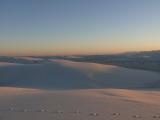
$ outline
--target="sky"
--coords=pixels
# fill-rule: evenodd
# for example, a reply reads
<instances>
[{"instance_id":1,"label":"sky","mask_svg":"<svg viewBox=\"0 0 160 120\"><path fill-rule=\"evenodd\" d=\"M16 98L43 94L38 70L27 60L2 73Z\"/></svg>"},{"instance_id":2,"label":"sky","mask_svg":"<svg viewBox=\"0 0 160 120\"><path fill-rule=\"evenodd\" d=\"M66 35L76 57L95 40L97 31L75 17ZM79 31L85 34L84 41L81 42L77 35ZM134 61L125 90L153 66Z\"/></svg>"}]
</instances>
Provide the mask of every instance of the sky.
<instances>
[{"instance_id":1,"label":"sky","mask_svg":"<svg viewBox=\"0 0 160 120\"><path fill-rule=\"evenodd\" d=\"M67 55L90 54L110 54L131 51L141 51L156 50L160 49L160 0L0 0L0 55L14 55L18 56L33 55Z\"/></svg>"}]
</instances>

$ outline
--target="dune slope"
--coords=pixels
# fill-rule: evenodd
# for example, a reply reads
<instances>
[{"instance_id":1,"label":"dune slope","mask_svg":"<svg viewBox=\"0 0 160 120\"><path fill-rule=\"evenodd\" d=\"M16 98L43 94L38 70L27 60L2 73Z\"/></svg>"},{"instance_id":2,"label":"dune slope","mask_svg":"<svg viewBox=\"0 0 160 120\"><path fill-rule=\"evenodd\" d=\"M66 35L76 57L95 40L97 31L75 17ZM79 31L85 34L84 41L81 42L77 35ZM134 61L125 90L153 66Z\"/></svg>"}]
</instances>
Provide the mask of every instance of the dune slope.
<instances>
[{"instance_id":1,"label":"dune slope","mask_svg":"<svg viewBox=\"0 0 160 120\"><path fill-rule=\"evenodd\" d=\"M7 63L7 65L0 66L0 86L9 86L26 87L31 88L64 89L68 89L99 88L126 88L130 89L141 88L154 88L155 84L160 82L160 74L152 72L137 70L128 69L109 65L104 65L92 63L73 62L64 60L49 60L51 61L34 64L25 64L21 65L17 64L12 65L12 63Z\"/></svg>"}]
</instances>

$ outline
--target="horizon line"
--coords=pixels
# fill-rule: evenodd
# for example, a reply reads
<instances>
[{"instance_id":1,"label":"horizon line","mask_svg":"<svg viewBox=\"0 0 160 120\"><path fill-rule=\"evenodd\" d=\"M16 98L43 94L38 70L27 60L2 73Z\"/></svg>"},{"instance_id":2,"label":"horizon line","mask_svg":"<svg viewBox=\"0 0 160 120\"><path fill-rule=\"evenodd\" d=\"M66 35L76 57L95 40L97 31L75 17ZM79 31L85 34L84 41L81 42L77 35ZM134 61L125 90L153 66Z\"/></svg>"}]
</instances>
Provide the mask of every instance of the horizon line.
<instances>
[{"instance_id":1,"label":"horizon line","mask_svg":"<svg viewBox=\"0 0 160 120\"><path fill-rule=\"evenodd\" d=\"M115 55L122 54L133 53L148 52L153 52L160 51L160 49L155 49L157 50L139 50L135 51L137 50L133 51L127 51L123 52L111 53L94 53L82 54L84 53L76 54L48 54L48 55L46 54L38 55L39 54L35 55L37 54L33 55L0 55L0 57L42 57L57 56L88 56L92 55L90 56L95 55Z\"/></svg>"}]
</instances>

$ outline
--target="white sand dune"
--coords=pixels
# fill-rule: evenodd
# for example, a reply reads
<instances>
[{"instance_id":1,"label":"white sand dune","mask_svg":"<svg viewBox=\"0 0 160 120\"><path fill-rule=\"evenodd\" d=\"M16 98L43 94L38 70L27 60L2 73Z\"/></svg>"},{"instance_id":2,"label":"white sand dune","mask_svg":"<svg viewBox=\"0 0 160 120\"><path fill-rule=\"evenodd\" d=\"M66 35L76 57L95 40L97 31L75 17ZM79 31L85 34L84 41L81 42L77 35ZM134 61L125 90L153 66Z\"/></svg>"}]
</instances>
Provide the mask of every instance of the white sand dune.
<instances>
[{"instance_id":1,"label":"white sand dune","mask_svg":"<svg viewBox=\"0 0 160 120\"><path fill-rule=\"evenodd\" d=\"M27 64L19 65L19 63L11 64L13 63L1 63L0 68L0 85L9 87L0 87L0 119L5 120L107 120L140 120L138 119L147 120L156 120L160 119L160 91L151 89L146 90L144 89L151 88L155 88L155 86L160 80L160 74L152 72L137 70L128 69L109 65L104 65L92 63L74 62L62 60L51 60L47 62L41 62L37 64ZM61 90L55 90L57 89L63 89ZM140 88L141 90L135 89Z\"/></svg>"},{"instance_id":2,"label":"white sand dune","mask_svg":"<svg viewBox=\"0 0 160 120\"><path fill-rule=\"evenodd\" d=\"M3 97L7 95L9 96L12 95L22 95L28 93L26 94L33 93L39 93L43 91L37 89L33 89L23 88L9 87L0 87L0 97Z\"/></svg>"},{"instance_id":3,"label":"white sand dune","mask_svg":"<svg viewBox=\"0 0 160 120\"><path fill-rule=\"evenodd\" d=\"M22 64L14 63L4 62L0 62L0 67L11 66L21 65Z\"/></svg>"},{"instance_id":4,"label":"white sand dune","mask_svg":"<svg viewBox=\"0 0 160 120\"><path fill-rule=\"evenodd\" d=\"M42 61L44 59L40 58L30 57L17 57L17 58L27 60L32 61L36 60L34 61Z\"/></svg>"},{"instance_id":5,"label":"white sand dune","mask_svg":"<svg viewBox=\"0 0 160 120\"><path fill-rule=\"evenodd\" d=\"M108 65L104 65L92 63L74 62L63 60L52 60L49 62L44 62L37 64L33 64L15 65L19 63L17 63L13 65L7 66L0 66L0 85L3 86L12 86L21 87L36 88L63 89L81 89L86 88L84 89L93 88L91 89L98 88L126 88L130 89L141 88L141 89L146 88L155 88L158 82L159 84L160 80L160 74L152 72L139 70L135 70L119 67Z\"/></svg>"},{"instance_id":6,"label":"white sand dune","mask_svg":"<svg viewBox=\"0 0 160 120\"><path fill-rule=\"evenodd\" d=\"M135 101L144 103L157 105L160 106L160 91L158 90L154 91L156 90L133 90L117 89L108 89L106 90L97 90L95 91L99 93L96 94L99 94L108 95L120 98L131 101Z\"/></svg>"},{"instance_id":7,"label":"white sand dune","mask_svg":"<svg viewBox=\"0 0 160 120\"><path fill-rule=\"evenodd\" d=\"M12 94L8 95L4 95L0 97L0 118L6 120L64 120L109 120L140 120L138 119L147 120L152 120L156 119L156 120L160 119L159 117L160 113L160 107L158 101L160 100L159 96L160 92L156 91L143 91L112 89L102 89L96 90L98 89L82 90L53 90L49 91L37 90L32 90L20 88L0 88L0 93L6 93L13 90ZM155 99L150 99L152 97Z\"/></svg>"},{"instance_id":8,"label":"white sand dune","mask_svg":"<svg viewBox=\"0 0 160 120\"><path fill-rule=\"evenodd\" d=\"M54 60L49 60L55 62L62 65L66 67L70 67L75 69L79 69L79 70L87 72L87 71L90 72L90 71L95 72L107 72L113 70L111 69L119 68L116 66L111 65L107 65L92 63L78 62L69 61L65 60L52 59Z\"/></svg>"}]
</instances>

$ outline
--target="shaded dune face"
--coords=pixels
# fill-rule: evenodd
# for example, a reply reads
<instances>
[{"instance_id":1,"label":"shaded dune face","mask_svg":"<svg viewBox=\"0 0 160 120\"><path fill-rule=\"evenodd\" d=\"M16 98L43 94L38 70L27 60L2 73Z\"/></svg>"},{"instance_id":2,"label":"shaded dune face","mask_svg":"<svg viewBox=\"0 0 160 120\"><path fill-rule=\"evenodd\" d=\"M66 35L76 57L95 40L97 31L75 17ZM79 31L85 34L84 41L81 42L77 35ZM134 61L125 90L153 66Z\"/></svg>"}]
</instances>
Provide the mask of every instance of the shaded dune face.
<instances>
[{"instance_id":1,"label":"shaded dune face","mask_svg":"<svg viewBox=\"0 0 160 120\"><path fill-rule=\"evenodd\" d=\"M56 89L68 89L99 88L148 88L153 87L153 85L159 81L160 81L160 74L151 72L137 70L133 70L114 66L108 65L104 65L92 63L73 62L64 60L51 60L47 62L39 64L34 64L14 65L0 66L0 85L3 86L11 86L22 87L35 88Z\"/></svg>"}]
</instances>

